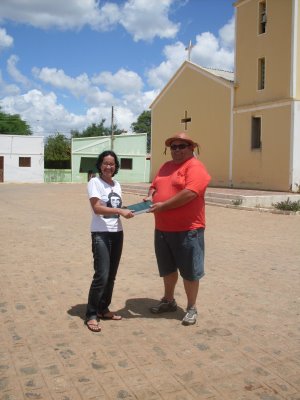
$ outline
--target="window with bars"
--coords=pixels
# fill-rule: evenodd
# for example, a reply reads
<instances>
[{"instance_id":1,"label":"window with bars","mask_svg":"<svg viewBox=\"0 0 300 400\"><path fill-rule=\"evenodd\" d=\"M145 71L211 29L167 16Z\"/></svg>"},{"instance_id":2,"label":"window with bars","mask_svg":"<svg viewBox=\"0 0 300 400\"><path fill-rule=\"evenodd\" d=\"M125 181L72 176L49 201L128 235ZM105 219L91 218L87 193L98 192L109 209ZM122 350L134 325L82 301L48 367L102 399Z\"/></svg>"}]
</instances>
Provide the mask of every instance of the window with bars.
<instances>
[{"instance_id":1,"label":"window with bars","mask_svg":"<svg viewBox=\"0 0 300 400\"><path fill-rule=\"evenodd\" d=\"M123 169L132 170L133 160L130 158L121 158L120 161L120 168Z\"/></svg>"},{"instance_id":2,"label":"window with bars","mask_svg":"<svg viewBox=\"0 0 300 400\"><path fill-rule=\"evenodd\" d=\"M258 26L259 34L262 34L266 32L267 17L266 6L266 1L260 1L259 4L259 11Z\"/></svg>"},{"instance_id":3,"label":"window with bars","mask_svg":"<svg viewBox=\"0 0 300 400\"><path fill-rule=\"evenodd\" d=\"M264 57L258 59L258 90L263 90L265 87L265 59Z\"/></svg>"},{"instance_id":4,"label":"window with bars","mask_svg":"<svg viewBox=\"0 0 300 400\"><path fill-rule=\"evenodd\" d=\"M19 167L31 167L31 157L19 157Z\"/></svg>"},{"instance_id":5,"label":"window with bars","mask_svg":"<svg viewBox=\"0 0 300 400\"><path fill-rule=\"evenodd\" d=\"M251 139L251 149L261 149L262 145L261 140L261 117L252 117Z\"/></svg>"}]
</instances>

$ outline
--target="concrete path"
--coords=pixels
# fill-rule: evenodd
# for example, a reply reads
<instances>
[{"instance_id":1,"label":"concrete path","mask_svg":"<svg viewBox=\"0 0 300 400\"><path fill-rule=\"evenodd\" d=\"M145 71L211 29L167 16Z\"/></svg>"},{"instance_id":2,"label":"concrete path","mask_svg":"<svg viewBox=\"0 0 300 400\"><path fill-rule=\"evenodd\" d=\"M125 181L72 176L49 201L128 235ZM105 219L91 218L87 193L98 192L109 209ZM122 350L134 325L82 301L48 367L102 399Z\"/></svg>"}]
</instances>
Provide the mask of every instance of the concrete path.
<instances>
[{"instance_id":1,"label":"concrete path","mask_svg":"<svg viewBox=\"0 0 300 400\"><path fill-rule=\"evenodd\" d=\"M123 222L125 233L124 251L115 287L112 309L117 310L124 316L122 321L102 321L102 333L93 334L86 327L83 321L89 287L93 272L89 229L90 211L84 184L1 184L0 192L0 400L38 399L53 400L103 399L176 400L200 399L237 400L259 399L264 400L300 400L300 217L295 215L280 215L218 207L207 206L206 255L206 275L201 282L198 303L199 316L196 326L186 327L180 325L186 303L182 282L177 283L176 297L179 307L178 312L160 316L152 315L148 310L162 294L162 282L158 275L153 248L153 215L143 214ZM125 204L141 201L140 195L125 194Z\"/></svg>"}]
</instances>

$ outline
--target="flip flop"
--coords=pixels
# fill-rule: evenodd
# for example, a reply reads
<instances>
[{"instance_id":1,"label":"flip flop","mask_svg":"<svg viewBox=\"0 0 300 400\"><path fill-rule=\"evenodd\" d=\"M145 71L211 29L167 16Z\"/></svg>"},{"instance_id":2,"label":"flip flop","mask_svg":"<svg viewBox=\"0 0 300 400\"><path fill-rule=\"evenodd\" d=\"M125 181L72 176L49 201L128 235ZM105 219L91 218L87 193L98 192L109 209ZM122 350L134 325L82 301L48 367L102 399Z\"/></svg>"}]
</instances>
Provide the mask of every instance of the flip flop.
<instances>
[{"instance_id":1,"label":"flip flop","mask_svg":"<svg viewBox=\"0 0 300 400\"><path fill-rule=\"evenodd\" d=\"M86 324L88 329L93 332L97 333L101 331L101 328L97 321L97 320L92 319L92 320L85 321L85 325Z\"/></svg>"},{"instance_id":2,"label":"flip flop","mask_svg":"<svg viewBox=\"0 0 300 400\"><path fill-rule=\"evenodd\" d=\"M98 314L97 316L102 319L105 320L114 320L118 321L122 319L122 316L116 314L112 312L109 312L105 314Z\"/></svg>"}]
</instances>

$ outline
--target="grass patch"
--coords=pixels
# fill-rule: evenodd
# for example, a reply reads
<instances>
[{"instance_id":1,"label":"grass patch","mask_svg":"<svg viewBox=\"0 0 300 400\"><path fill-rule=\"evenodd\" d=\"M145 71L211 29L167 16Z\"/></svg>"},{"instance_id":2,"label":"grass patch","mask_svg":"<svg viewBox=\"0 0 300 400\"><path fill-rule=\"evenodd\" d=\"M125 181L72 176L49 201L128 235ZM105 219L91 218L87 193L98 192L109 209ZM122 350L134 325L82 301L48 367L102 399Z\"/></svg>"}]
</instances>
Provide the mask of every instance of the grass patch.
<instances>
[{"instance_id":1,"label":"grass patch","mask_svg":"<svg viewBox=\"0 0 300 400\"><path fill-rule=\"evenodd\" d=\"M236 200L232 200L232 204L235 206L240 206L241 205L243 200L241 199L234 199Z\"/></svg>"},{"instance_id":2,"label":"grass patch","mask_svg":"<svg viewBox=\"0 0 300 400\"><path fill-rule=\"evenodd\" d=\"M287 200L271 204L277 209L287 211L300 211L300 200L296 201L291 201L289 197Z\"/></svg>"}]
</instances>

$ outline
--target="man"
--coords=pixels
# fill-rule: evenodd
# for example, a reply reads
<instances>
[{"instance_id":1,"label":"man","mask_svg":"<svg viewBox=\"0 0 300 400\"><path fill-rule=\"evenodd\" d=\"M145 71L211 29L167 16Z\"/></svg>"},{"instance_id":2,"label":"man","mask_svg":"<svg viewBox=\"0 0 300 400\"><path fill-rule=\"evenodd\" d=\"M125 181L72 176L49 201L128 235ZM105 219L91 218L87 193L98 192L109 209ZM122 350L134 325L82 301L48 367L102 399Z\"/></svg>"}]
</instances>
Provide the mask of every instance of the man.
<instances>
[{"instance_id":1,"label":"man","mask_svg":"<svg viewBox=\"0 0 300 400\"><path fill-rule=\"evenodd\" d=\"M199 285L199 280L204 276L204 240L205 218L205 203L204 196L210 177L203 164L194 157L194 149L200 147L185 133L177 133L165 141L165 146L170 148L172 160L163 164L150 186L147 199L152 199L153 203L150 210L155 215L155 252L160 276L164 279L164 296L158 304L151 308L151 312L156 314L165 312L176 311L177 305L174 296L175 287L178 279L178 270L182 276L187 299L187 310L182 322L183 325L192 325L196 323L197 315L196 303Z\"/></svg>"}]
</instances>

